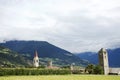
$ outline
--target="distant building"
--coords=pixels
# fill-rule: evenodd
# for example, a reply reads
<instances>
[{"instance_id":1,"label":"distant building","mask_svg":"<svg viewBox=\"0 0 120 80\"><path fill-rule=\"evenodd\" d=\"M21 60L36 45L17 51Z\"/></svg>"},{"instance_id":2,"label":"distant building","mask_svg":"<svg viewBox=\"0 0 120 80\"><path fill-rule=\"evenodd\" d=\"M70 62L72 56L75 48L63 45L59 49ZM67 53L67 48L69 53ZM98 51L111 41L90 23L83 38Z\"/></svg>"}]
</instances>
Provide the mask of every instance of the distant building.
<instances>
[{"instance_id":1,"label":"distant building","mask_svg":"<svg viewBox=\"0 0 120 80\"><path fill-rule=\"evenodd\" d=\"M55 66L53 66L53 63L51 59L50 62L49 60L46 68L49 69L59 69L59 67Z\"/></svg>"},{"instance_id":2,"label":"distant building","mask_svg":"<svg viewBox=\"0 0 120 80\"><path fill-rule=\"evenodd\" d=\"M120 68L109 68L109 74L113 74L120 75Z\"/></svg>"},{"instance_id":3,"label":"distant building","mask_svg":"<svg viewBox=\"0 0 120 80\"><path fill-rule=\"evenodd\" d=\"M49 68L53 68L52 61L53 60L49 61L48 62L47 67Z\"/></svg>"},{"instance_id":4,"label":"distant building","mask_svg":"<svg viewBox=\"0 0 120 80\"><path fill-rule=\"evenodd\" d=\"M72 63L70 66L70 70L74 70Z\"/></svg>"},{"instance_id":5,"label":"distant building","mask_svg":"<svg viewBox=\"0 0 120 80\"><path fill-rule=\"evenodd\" d=\"M72 63L70 66L70 70L74 70L75 63Z\"/></svg>"},{"instance_id":6,"label":"distant building","mask_svg":"<svg viewBox=\"0 0 120 80\"><path fill-rule=\"evenodd\" d=\"M33 66L35 67L39 67L39 59L37 51L35 51L35 54L33 60Z\"/></svg>"},{"instance_id":7,"label":"distant building","mask_svg":"<svg viewBox=\"0 0 120 80\"><path fill-rule=\"evenodd\" d=\"M108 54L106 49L103 48L102 47L98 53L99 59L99 65L102 66L103 70L105 75L111 74L115 74L120 75L120 68L109 68Z\"/></svg>"}]
</instances>

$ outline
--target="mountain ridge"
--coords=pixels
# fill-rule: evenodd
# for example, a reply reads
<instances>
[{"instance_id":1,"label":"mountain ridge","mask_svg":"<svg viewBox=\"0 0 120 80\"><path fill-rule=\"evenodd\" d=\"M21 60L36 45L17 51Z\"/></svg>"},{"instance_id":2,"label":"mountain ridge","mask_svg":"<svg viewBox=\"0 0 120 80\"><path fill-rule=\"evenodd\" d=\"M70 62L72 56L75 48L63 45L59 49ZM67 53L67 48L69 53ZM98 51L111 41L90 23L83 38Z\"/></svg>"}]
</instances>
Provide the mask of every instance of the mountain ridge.
<instances>
[{"instance_id":1,"label":"mountain ridge","mask_svg":"<svg viewBox=\"0 0 120 80\"><path fill-rule=\"evenodd\" d=\"M115 48L117 49L107 49L108 55L109 66L112 67L120 67L120 62L119 64L120 58L119 59L120 55L120 48ZM83 59L85 59L89 61L94 64L98 64L98 60L99 62L98 57L98 53L96 52L82 52L84 53L79 53L75 55L78 56Z\"/></svg>"},{"instance_id":2,"label":"mountain ridge","mask_svg":"<svg viewBox=\"0 0 120 80\"><path fill-rule=\"evenodd\" d=\"M90 62L81 59L77 56L68 51L65 50L60 48L45 41L20 41L17 40L13 41L8 41L5 43L0 43L0 45L10 48L10 49L15 51L23 55L24 55L28 54L32 61L34 54L34 53L36 49L38 53L38 57L39 56L41 61L46 62L48 60L52 59L54 64L61 65L69 65L73 63L75 63L77 65L84 65L84 66L88 64Z\"/></svg>"}]
</instances>

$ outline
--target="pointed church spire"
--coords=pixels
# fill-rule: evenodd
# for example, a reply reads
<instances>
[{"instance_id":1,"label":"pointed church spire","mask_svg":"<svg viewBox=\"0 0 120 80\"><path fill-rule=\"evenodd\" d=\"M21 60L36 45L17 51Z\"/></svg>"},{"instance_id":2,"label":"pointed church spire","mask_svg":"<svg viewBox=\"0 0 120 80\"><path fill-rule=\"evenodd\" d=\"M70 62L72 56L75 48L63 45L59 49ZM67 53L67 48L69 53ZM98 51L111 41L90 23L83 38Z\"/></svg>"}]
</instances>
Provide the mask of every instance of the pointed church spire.
<instances>
[{"instance_id":1,"label":"pointed church spire","mask_svg":"<svg viewBox=\"0 0 120 80\"><path fill-rule=\"evenodd\" d=\"M34 57L38 57L38 54L36 49Z\"/></svg>"}]
</instances>

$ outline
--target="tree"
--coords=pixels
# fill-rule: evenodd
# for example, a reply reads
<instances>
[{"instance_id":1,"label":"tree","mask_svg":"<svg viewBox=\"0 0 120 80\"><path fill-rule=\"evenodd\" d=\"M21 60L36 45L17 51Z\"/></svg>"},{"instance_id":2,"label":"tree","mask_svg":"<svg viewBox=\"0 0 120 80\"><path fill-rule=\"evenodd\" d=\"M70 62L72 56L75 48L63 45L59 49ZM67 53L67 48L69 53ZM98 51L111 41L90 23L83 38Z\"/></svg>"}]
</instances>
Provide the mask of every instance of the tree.
<instances>
[{"instance_id":1,"label":"tree","mask_svg":"<svg viewBox=\"0 0 120 80\"><path fill-rule=\"evenodd\" d=\"M93 70L94 72L94 74L103 74L103 70L101 66L97 65L96 65Z\"/></svg>"},{"instance_id":2,"label":"tree","mask_svg":"<svg viewBox=\"0 0 120 80\"><path fill-rule=\"evenodd\" d=\"M94 66L93 64L89 64L86 68L85 71L88 71L89 74L92 74L94 71L93 72Z\"/></svg>"}]
</instances>

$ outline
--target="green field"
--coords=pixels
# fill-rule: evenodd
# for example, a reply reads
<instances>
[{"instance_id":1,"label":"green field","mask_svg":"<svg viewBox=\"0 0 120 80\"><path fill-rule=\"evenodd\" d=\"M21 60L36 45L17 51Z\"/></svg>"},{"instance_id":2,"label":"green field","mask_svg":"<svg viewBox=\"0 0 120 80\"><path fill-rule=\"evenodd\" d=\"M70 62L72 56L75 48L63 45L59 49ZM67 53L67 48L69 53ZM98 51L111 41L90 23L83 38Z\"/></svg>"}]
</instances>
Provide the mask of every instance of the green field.
<instances>
[{"instance_id":1,"label":"green field","mask_svg":"<svg viewBox=\"0 0 120 80\"><path fill-rule=\"evenodd\" d=\"M114 75L116 76L111 76L97 75L47 75L49 76L45 75L47 76L43 75L38 75L40 76L2 76L1 75L0 80L120 80L120 76Z\"/></svg>"}]
</instances>

